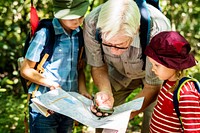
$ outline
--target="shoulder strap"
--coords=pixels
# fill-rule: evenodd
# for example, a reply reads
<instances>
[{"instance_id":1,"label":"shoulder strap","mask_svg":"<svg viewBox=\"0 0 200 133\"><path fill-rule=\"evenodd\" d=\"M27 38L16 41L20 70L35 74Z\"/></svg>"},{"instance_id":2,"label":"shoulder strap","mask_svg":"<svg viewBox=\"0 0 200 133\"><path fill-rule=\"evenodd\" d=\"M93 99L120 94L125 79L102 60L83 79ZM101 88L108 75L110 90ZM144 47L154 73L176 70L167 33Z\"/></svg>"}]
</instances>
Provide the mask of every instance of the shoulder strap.
<instances>
[{"instance_id":1,"label":"shoulder strap","mask_svg":"<svg viewBox=\"0 0 200 133\"><path fill-rule=\"evenodd\" d=\"M41 59L43 55L44 57L44 53L45 55L46 53L50 55L49 56L47 60L49 61L50 60L53 53L53 49L55 41L55 33L54 28L52 23L52 19L42 19L39 23L37 30L37 31L41 29L42 28L46 28L47 30L46 40L44 48L41 54Z\"/></svg>"},{"instance_id":2,"label":"shoulder strap","mask_svg":"<svg viewBox=\"0 0 200 133\"><path fill-rule=\"evenodd\" d=\"M193 81L195 85L195 87L199 93L200 91L200 87L199 83L196 79L188 77L184 77L179 81L178 85L173 94L173 102L175 110L176 113L178 117L181 124L182 129L184 132L184 127L182 123L181 113L180 112L179 107L180 93L181 90L185 83L189 81Z\"/></svg>"},{"instance_id":3,"label":"shoulder strap","mask_svg":"<svg viewBox=\"0 0 200 133\"><path fill-rule=\"evenodd\" d=\"M78 37L79 45L79 51L83 46L84 48L84 43L83 32L82 28L79 26L80 31L77 33Z\"/></svg>"},{"instance_id":4,"label":"shoulder strap","mask_svg":"<svg viewBox=\"0 0 200 133\"><path fill-rule=\"evenodd\" d=\"M85 56L84 49L84 44L83 31L81 27L79 25L80 32L77 33L78 37L79 45L79 50L78 57L79 61L81 59L83 59L81 58Z\"/></svg>"},{"instance_id":5,"label":"shoulder strap","mask_svg":"<svg viewBox=\"0 0 200 133\"><path fill-rule=\"evenodd\" d=\"M151 4L152 5L158 9L160 10L159 5L159 0L135 0L139 8L141 16L141 18L140 23L141 21L140 30L140 43L142 47L142 54L141 59L143 59L144 63L143 68L141 69L145 70L146 62L146 55L144 53L146 46L149 44L150 38L151 21L151 19L150 14L147 7L147 3Z\"/></svg>"},{"instance_id":6,"label":"shoulder strap","mask_svg":"<svg viewBox=\"0 0 200 133\"><path fill-rule=\"evenodd\" d=\"M36 68L37 66L40 62L46 53L47 55L48 53L48 57L45 62L43 66L44 67L48 64L47 61L49 61L51 59L53 52L55 41L55 33L54 28L52 23L52 19L42 19L39 23L36 31L37 31L43 28L46 28L47 32L46 30L46 39L44 48L40 56L40 61L36 64Z\"/></svg>"},{"instance_id":7,"label":"shoulder strap","mask_svg":"<svg viewBox=\"0 0 200 133\"><path fill-rule=\"evenodd\" d=\"M46 39L43 51L41 53L40 57L40 61L36 63L35 67L34 67L38 72L39 70L39 72L43 70L43 68L48 64L47 60L48 61L50 60L53 53L53 49L55 41L55 35L54 28L52 23L52 19L44 19L39 22L36 32L37 31L43 28L46 28L47 32L46 31L47 36L46 34ZM32 39L30 36L30 32L26 40L24 49L23 54L24 58L26 53L26 52L28 49L30 40L35 38L35 34ZM26 93L28 89L27 85L28 86L32 83L29 81L25 81L25 79L21 77L22 84L25 91Z\"/></svg>"},{"instance_id":8,"label":"shoulder strap","mask_svg":"<svg viewBox=\"0 0 200 133\"><path fill-rule=\"evenodd\" d=\"M78 70L81 68L83 68L84 64L82 59L85 58L85 53L84 44L83 31L81 27L79 26L80 31L77 33L78 37L79 45L78 60Z\"/></svg>"},{"instance_id":9,"label":"shoulder strap","mask_svg":"<svg viewBox=\"0 0 200 133\"><path fill-rule=\"evenodd\" d=\"M161 11L161 9L159 5L159 0L146 0L147 2L148 3L152 5Z\"/></svg>"},{"instance_id":10,"label":"shoulder strap","mask_svg":"<svg viewBox=\"0 0 200 133\"><path fill-rule=\"evenodd\" d=\"M41 56L40 61L46 52L47 54L48 52L49 56L47 60L50 60L53 52L53 48L55 41L55 35L54 28L52 23L52 19L42 19L39 23L37 28L36 31L41 30L39 29L46 28L47 30L47 31L45 46L41 54ZM29 44L31 39L34 39L35 35L35 33L33 37L31 37L31 33L29 33L25 42L25 44ZM28 49L29 45L25 45L24 48L23 53L23 57L25 57L26 52Z\"/></svg>"},{"instance_id":11,"label":"shoulder strap","mask_svg":"<svg viewBox=\"0 0 200 133\"><path fill-rule=\"evenodd\" d=\"M195 87L200 94L200 84L198 80L194 78L192 78L193 84L194 82Z\"/></svg>"},{"instance_id":12,"label":"shoulder strap","mask_svg":"<svg viewBox=\"0 0 200 133\"><path fill-rule=\"evenodd\" d=\"M142 54L141 58L143 59L144 63L142 70L143 69L144 71L146 64L146 57L144 53L146 47L149 42L150 38L150 32L151 24L151 20L149 12L147 8L146 1L147 0L136 0L136 2L139 8L141 14L141 18L140 23L141 21L140 32L140 43L142 47Z\"/></svg>"},{"instance_id":13,"label":"shoulder strap","mask_svg":"<svg viewBox=\"0 0 200 133\"><path fill-rule=\"evenodd\" d=\"M98 41L98 42L100 45L102 56L102 60L105 64L104 56L104 53L102 43L101 33L101 29L99 28L97 28L95 34L95 40Z\"/></svg>"}]
</instances>

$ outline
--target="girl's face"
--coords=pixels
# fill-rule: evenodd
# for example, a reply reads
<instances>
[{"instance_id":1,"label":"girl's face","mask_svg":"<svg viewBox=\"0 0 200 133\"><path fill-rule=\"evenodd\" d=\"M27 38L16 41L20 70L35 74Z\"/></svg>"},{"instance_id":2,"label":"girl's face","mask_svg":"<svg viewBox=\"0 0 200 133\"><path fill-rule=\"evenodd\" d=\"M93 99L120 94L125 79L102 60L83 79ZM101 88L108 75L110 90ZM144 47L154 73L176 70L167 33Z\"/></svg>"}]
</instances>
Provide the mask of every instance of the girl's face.
<instances>
[{"instance_id":1,"label":"girl's face","mask_svg":"<svg viewBox=\"0 0 200 133\"><path fill-rule=\"evenodd\" d=\"M169 68L168 68L157 62L153 59L149 57L148 58L152 64L152 70L160 80L164 80L175 81L177 80L176 72L177 70Z\"/></svg>"},{"instance_id":2,"label":"girl's face","mask_svg":"<svg viewBox=\"0 0 200 133\"><path fill-rule=\"evenodd\" d=\"M59 20L64 29L69 33L71 33L71 30L75 30L77 28L83 23L84 17L79 17L81 18L74 19L70 19L66 20L62 19Z\"/></svg>"}]
</instances>

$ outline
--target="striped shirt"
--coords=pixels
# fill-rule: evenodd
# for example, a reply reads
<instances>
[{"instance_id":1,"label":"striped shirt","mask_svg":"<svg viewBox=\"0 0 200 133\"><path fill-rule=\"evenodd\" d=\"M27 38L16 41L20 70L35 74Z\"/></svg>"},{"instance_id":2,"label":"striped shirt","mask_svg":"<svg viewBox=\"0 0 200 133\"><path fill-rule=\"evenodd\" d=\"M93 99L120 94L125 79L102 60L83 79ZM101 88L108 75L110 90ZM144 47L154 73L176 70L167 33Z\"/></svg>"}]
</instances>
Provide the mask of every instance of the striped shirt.
<instances>
[{"instance_id":1,"label":"striped shirt","mask_svg":"<svg viewBox=\"0 0 200 133\"><path fill-rule=\"evenodd\" d=\"M174 82L170 81L167 81L165 85L162 88L158 96L157 104L154 109L154 111L152 115L150 126L150 132L153 133L176 133L183 132L181 128L181 124L180 123L177 115L174 108L173 101L173 93L168 90L175 84L175 80ZM199 133L200 131L200 95L195 88L194 83L192 82L187 82L182 88L180 94L179 108L181 115L184 128L184 133Z\"/></svg>"}]
</instances>

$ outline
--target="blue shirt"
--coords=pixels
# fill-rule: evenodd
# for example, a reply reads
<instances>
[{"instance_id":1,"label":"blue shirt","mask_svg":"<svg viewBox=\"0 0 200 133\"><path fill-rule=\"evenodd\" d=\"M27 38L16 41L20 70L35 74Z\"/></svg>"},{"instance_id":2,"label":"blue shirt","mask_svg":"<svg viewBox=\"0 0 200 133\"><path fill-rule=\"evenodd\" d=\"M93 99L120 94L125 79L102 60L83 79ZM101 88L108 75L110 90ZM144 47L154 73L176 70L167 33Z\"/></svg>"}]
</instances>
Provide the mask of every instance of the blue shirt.
<instances>
[{"instance_id":1,"label":"blue shirt","mask_svg":"<svg viewBox=\"0 0 200 133\"><path fill-rule=\"evenodd\" d=\"M77 33L81 30L78 28L72 31L71 35L68 34L61 25L58 20L58 19L54 18L53 21L53 25L55 32L55 41L53 54L51 59L48 63L43 74L46 77L52 81L59 83L60 86L66 91L78 91L78 78L77 65L79 46L78 36ZM34 39L32 40L31 44L28 49L25 58L26 58L34 62L39 62L41 53L45 44L46 38L46 34L47 30L44 28L40 29L42 30L37 31ZM44 86L40 86L36 95L37 96L49 91L49 88ZM30 93L35 90L35 84L32 84L29 89L29 93Z\"/></svg>"}]
</instances>

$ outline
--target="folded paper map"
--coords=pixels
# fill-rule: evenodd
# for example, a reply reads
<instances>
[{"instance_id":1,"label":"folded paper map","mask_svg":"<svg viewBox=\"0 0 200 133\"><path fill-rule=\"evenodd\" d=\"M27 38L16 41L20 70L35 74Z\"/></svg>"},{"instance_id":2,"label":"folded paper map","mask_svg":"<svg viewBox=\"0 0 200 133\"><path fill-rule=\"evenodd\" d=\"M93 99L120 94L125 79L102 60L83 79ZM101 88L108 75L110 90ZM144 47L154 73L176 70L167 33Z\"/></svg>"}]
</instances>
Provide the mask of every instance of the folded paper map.
<instances>
[{"instance_id":1,"label":"folded paper map","mask_svg":"<svg viewBox=\"0 0 200 133\"><path fill-rule=\"evenodd\" d=\"M95 128L104 128L117 130L126 129L129 121L130 113L133 111L139 110L142 106L144 98L144 97L139 98L123 104L118 106L114 107L114 111L112 115L105 117L98 117L91 112L90 107L93 101L89 99L76 92L67 92L61 89L56 89L51 91L50 91L36 98L33 98L32 101L31 107L47 117L49 116L48 110L51 110L58 113L65 115L72 118L77 121L87 126L89 126Z\"/></svg>"}]
</instances>

